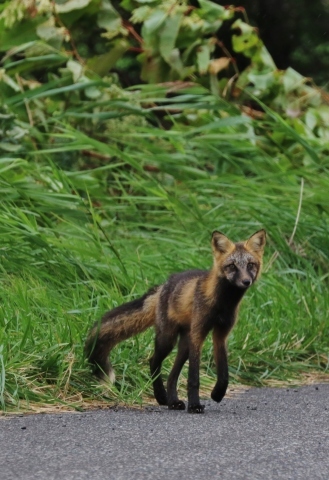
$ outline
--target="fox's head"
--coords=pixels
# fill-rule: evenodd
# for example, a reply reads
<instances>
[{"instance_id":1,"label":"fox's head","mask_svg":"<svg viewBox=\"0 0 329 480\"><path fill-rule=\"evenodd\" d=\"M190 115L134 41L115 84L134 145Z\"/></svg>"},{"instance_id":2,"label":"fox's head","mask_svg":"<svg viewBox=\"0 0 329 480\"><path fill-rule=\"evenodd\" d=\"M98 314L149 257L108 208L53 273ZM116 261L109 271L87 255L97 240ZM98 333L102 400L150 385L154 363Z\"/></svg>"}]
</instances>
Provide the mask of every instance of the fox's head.
<instances>
[{"instance_id":1,"label":"fox's head","mask_svg":"<svg viewBox=\"0 0 329 480\"><path fill-rule=\"evenodd\" d=\"M246 289L252 285L256 280L261 270L263 253L266 241L266 232L262 229L253 234L247 241L243 242L234 243L223 234L217 231L213 232L212 237L212 246L214 257L215 268L219 277L227 279L228 282L242 289Z\"/></svg>"}]
</instances>

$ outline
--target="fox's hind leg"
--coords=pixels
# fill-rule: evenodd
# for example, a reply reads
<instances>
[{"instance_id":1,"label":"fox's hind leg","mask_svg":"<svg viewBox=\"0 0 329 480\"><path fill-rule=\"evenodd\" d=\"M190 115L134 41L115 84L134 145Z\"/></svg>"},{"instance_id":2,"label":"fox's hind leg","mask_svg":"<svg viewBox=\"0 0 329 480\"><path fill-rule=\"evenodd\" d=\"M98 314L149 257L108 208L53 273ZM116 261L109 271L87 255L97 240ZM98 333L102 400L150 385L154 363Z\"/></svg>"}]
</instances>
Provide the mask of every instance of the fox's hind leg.
<instances>
[{"instance_id":1,"label":"fox's hind leg","mask_svg":"<svg viewBox=\"0 0 329 480\"><path fill-rule=\"evenodd\" d=\"M177 384L180 373L184 365L188 358L189 354L189 341L187 332L183 332L180 336L178 347L178 352L172 369L168 378L167 387L168 401L168 405L169 409L178 410L185 410L185 403L181 400L178 399L177 390Z\"/></svg>"},{"instance_id":2,"label":"fox's hind leg","mask_svg":"<svg viewBox=\"0 0 329 480\"><path fill-rule=\"evenodd\" d=\"M161 374L161 366L163 361L170 353L174 347L176 343L177 339L177 333L170 331L170 334L161 332L157 332L155 342L155 350L153 355L150 360L150 366L151 374L153 381L153 385L154 395L157 401L161 405L167 405L168 403L167 393L165 388L163 382Z\"/></svg>"}]
</instances>

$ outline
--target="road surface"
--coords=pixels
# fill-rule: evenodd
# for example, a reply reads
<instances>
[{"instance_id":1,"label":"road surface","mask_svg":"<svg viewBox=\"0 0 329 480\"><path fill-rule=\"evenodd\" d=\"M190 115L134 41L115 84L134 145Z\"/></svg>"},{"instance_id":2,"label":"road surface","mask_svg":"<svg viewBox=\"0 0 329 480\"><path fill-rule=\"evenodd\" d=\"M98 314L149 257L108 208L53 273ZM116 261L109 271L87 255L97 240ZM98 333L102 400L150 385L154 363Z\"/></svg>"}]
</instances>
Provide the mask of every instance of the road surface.
<instances>
[{"instance_id":1,"label":"road surface","mask_svg":"<svg viewBox=\"0 0 329 480\"><path fill-rule=\"evenodd\" d=\"M143 409L110 409L81 413L30 415L0 419L0 480L105 480L168 480L189 479L206 480L217 478L223 480L320 479L329 480L329 384L298 388L272 389L250 389L234 398L227 398L219 405L209 400L205 401L207 412L203 415L189 414L185 412L169 411L164 407L151 407Z\"/></svg>"}]
</instances>

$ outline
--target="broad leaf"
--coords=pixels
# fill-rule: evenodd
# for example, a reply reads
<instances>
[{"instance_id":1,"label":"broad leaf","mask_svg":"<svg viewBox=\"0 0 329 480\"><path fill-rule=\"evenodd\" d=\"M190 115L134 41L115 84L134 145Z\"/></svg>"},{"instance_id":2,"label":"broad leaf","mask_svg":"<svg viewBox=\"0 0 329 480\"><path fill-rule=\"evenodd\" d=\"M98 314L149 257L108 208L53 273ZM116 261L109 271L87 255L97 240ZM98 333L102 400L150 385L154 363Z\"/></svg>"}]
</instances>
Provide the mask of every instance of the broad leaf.
<instances>
[{"instance_id":1,"label":"broad leaf","mask_svg":"<svg viewBox=\"0 0 329 480\"><path fill-rule=\"evenodd\" d=\"M234 49L236 53L245 52L258 45L263 45L259 38L255 29L255 28L245 23L241 19L237 19L233 24L231 28L239 32L232 36L232 44Z\"/></svg>"},{"instance_id":2,"label":"broad leaf","mask_svg":"<svg viewBox=\"0 0 329 480\"><path fill-rule=\"evenodd\" d=\"M233 12L233 8L226 8L223 6L217 4L208 0L199 0L200 9L198 9L198 13L199 13L201 17L209 21L209 22L213 22L219 20L225 20L232 17Z\"/></svg>"},{"instance_id":3,"label":"broad leaf","mask_svg":"<svg viewBox=\"0 0 329 480\"><path fill-rule=\"evenodd\" d=\"M87 67L92 70L100 76L105 76L110 70L129 48L129 44L127 40L123 39L117 39L112 45L108 52L98 56L93 57L87 61Z\"/></svg>"},{"instance_id":4,"label":"broad leaf","mask_svg":"<svg viewBox=\"0 0 329 480\"><path fill-rule=\"evenodd\" d=\"M198 47L197 52L197 60L198 70L201 75L206 73L208 70L210 62L210 58L211 48L210 50L209 44L205 44Z\"/></svg>"},{"instance_id":5,"label":"broad leaf","mask_svg":"<svg viewBox=\"0 0 329 480\"><path fill-rule=\"evenodd\" d=\"M164 11L159 9L156 9L145 21L143 25L143 35L148 36L153 33L160 28L165 21L167 17L167 12Z\"/></svg>"},{"instance_id":6,"label":"broad leaf","mask_svg":"<svg viewBox=\"0 0 329 480\"><path fill-rule=\"evenodd\" d=\"M55 3L55 9L57 13L67 13L72 11L75 10L83 9L84 8L90 4L92 0L67 0L66 2L61 4Z\"/></svg>"},{"instance_id":7,"label":"broad leaf","mask_svg":"<svg viewBox=\"0 0 329 480\"><path fill-rule=\"evenodd\" d=\"M175 46L181 22L183 15L181 14L175 14L177 15L170 16L166 19L164 24L159 33L159 49L162 56L167 62L170 55Z\"/></svg>"},{"instance_id":8,"label":"broad leaf","mask_svg":"<svg viewBox=\"0 0 329 480\"><path fill-rule=\"evenodd\" d=\"M100 28L104 28L106 31L106 38L110 39L114 37L119 34L122 30L122 22L121 17L119 14L108 0L102 0L101 8L97 17L97 23Z\"/></svg>"}]
</instances>

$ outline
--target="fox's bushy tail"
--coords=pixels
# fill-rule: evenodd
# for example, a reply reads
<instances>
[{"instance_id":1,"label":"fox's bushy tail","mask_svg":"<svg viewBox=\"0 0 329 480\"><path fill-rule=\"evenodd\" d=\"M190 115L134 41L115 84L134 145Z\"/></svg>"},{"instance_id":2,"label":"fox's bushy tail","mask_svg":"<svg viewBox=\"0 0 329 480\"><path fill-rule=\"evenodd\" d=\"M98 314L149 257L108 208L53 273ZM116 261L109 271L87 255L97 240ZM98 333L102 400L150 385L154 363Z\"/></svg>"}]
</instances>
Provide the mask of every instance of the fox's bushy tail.
<instances>
[{"instance_id":1,"label":"fox's bushy tail","mask_svg":"<svg viewBox=\"0 0 329 480\"><path fill-rule=\"evenodd\" d=\"M90 331L85 344L85 355L89 362L92 366L94 374L103 380L109 380L113 383L115 379L113 368L109 360L109 354L115 345L122 341L147 329L155 323L156 310L160 293L160 287L153 287L142 297L124 304L109 311L105 314L101 320L96 322Z\"/></svg>"}]
</instances>

